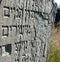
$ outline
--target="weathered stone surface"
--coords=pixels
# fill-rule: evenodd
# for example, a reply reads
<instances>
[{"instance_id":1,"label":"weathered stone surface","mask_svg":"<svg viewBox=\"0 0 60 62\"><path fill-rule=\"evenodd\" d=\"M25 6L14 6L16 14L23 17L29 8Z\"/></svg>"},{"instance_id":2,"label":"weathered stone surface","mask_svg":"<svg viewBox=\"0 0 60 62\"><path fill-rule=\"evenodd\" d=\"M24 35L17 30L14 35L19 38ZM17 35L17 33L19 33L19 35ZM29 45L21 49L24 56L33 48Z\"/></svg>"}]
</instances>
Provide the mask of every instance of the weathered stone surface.
<instances>
[{"instance_id":1,"label":"weathered stone surface","mask_svg":"<svg viewBox=\"0 0 60 62\"><path fill-rule=\"evenodd\" d=\"M55 17L55 11L54 11L56 7L54 1L52 0L1 0L0 3L0 62L46 62L47 60L47 55L49 48L50 40L52 32L52 29Z\"/></svg>"}]
</instances>

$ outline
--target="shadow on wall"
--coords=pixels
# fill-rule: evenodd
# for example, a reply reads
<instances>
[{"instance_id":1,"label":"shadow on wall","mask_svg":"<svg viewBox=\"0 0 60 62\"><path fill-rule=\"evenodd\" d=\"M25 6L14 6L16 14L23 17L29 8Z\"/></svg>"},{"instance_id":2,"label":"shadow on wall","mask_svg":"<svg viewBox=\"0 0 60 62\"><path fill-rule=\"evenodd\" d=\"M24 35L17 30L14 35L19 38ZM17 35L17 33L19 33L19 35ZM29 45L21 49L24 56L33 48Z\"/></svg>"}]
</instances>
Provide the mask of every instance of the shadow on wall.
<instances>
[{"instance_id":1,"label":"shadow on wall","mask_svg":"<svg viewBox=\"0 0 60 62\"><path fill-rule=\"evenodd\" d=\"M0 5L1 3L1 1L3 0L0 0Z\"/></svg>"}]
</instances>

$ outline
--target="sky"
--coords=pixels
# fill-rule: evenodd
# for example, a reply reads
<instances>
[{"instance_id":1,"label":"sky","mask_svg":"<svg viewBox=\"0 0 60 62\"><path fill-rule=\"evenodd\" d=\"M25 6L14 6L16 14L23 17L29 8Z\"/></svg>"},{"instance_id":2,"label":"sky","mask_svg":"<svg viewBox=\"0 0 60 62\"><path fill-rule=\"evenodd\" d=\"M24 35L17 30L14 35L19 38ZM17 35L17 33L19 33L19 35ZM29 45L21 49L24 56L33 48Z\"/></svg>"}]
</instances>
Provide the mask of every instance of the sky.
<instances>
[{"instance_id":1,"label":"sky","mask_svg":"<svg viewBox=\"0 0 60 62\"><path fill-rule=\"evenodd\" d=\"M60 0L55 0L55 2L56 2L59 7L60 5Z\"/></svg>"}]
</instances>

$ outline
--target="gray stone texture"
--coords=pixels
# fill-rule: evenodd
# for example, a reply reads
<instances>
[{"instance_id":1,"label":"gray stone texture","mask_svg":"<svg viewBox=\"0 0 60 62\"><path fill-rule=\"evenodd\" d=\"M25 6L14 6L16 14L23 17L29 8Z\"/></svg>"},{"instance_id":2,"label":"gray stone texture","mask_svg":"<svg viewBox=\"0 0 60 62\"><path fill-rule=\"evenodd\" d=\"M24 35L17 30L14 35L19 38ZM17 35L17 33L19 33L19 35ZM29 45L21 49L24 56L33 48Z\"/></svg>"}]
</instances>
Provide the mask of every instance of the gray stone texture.
<instances>
[{"instance_id":1,"label":"gray stone texture","mask_svg":"<svg viewBox=\"0 0 60 62\"><path fill-rule=\"evenodd\" d=\"M50 41L52 33L53 24L54 24L55 17L56 11L55 13L56 7L56 3L55 5L54 0L0 0L0 62L47 62L48 53L49 49Z\"/></svg>"}]
</instances>

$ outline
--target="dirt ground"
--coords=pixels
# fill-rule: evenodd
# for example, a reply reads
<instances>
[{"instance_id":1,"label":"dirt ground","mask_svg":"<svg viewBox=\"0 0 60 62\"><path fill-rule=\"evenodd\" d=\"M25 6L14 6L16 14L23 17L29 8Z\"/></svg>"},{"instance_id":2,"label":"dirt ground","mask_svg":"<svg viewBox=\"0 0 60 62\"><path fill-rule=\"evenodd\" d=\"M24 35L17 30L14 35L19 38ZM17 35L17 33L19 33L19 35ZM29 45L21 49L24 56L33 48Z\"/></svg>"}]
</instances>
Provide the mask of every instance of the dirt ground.
<instances>
[{"instance_id":1,"label":"dirt ground","mask_svg":"<svg viewBox=\"0 0 60 62\"><path fill-rule=\"evenodd\" d=\"M48 58L48 62L60 62L60 27L58 28L54 28L53 30L52 39L50 45L50 50Z\"/></svg>"},{"instance_id":2,"label":"dirt ground","mask_svg":"<svg viewBox=\"0 0 60 62\"><path fill-rule=\"evenodd\" d=\"M52 40L53 41L58 45L56 46L60 46L60 26L59 28L55 28L53 29Z\"/></svg>"}]
</instances>

